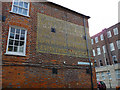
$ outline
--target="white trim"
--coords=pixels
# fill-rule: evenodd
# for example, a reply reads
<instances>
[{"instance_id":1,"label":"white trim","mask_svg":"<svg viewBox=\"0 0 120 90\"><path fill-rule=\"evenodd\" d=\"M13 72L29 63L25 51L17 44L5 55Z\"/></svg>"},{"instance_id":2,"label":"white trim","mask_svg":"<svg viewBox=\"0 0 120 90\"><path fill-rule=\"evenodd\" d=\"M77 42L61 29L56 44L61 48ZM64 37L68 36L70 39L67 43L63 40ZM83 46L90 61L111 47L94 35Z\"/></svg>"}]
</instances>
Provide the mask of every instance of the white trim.
<instances>
[{"instance_id":1,"label":"white trim","mask_svg":"<svg viewBox=\"0 0 120 90\"><path fill-rule=\"evenodd\" d=\"M3 54L7 55L11 55L20 56L27 56L24 54L20 54L12 52L10 53L11 52L7 52Z\"/></svg>"},{"instance_id":2,"label":"white trim","mask_svg":"<svg viewBox=\"0 0 120 90\"><path fill-rule=\"evenodd\" d=\"M14 2L15 0L13 0L13 2L12 2L12 8L11 8L11 11L8 12L14 13L19 15L23 15L23 16L31 17L29 16L29 8L30 8L30 3L29 2L27 2L28 3L28 8L21 7L19 5L14 5ZM28 10L27 12L27 15L21 14L21 13L18 13L18 11L16 13L15 12L13 12L13 6L19 7L23 9L25 9ZM20 0L18 0L18 3ZM25 1L22 1L25 2ZM25 4L23 3L23 4ZM24 5L23 5L24 6Z\"/></svg>"},{"instance_id":3,"label":"white trim","mask_svg":"<svg viewBox=\"0 0 120 90\"><path fill-rule=\"evenodd\" d=\"M9 31L8 35L7 46L5 55L15 55L22 56L26 56L26 46L27 34L27 30L25 29L24 28L25 32L25 37L24 42L24 46L23 51L24 49L23 53L17 52L8 51L9 38L10 38L11 27L15 28L16 29L20 29L20 27L18 27L18 28L13 26L9 26ZM22 27L21 29L23 29ZM15 38L15 34L14 37ZM16 31L16 30L15 29L15 31ZM21 31L20 32L21 34ZM16 39L14 39L14 40L15 40ZM19 50L18 49L18 51L19 51Z\"/></svg>"}]
</instances>

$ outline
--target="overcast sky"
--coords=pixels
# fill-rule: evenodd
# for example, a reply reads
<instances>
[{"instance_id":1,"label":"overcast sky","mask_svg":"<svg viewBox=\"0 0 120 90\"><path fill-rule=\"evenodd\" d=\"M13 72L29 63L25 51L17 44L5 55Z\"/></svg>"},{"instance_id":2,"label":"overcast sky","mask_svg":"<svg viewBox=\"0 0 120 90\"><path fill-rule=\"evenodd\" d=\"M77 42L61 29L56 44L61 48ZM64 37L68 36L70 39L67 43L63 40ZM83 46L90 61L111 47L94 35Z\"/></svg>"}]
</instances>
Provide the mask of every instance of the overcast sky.
<instances>
[{"instance_id":1,"label":"overcast sky","mask_svg":"<svg viewBox=\"0 0 120 90\"><path fill-rule=\"evenodd\" d=\"M91 17L89 20L89 26L90 36L94 35L99 32L103 30L104 28L108 28L113 25L117 23L118 23L118 3L120 0L48 0L68 8L78 12Z\"/></svg>"}]
</instances>

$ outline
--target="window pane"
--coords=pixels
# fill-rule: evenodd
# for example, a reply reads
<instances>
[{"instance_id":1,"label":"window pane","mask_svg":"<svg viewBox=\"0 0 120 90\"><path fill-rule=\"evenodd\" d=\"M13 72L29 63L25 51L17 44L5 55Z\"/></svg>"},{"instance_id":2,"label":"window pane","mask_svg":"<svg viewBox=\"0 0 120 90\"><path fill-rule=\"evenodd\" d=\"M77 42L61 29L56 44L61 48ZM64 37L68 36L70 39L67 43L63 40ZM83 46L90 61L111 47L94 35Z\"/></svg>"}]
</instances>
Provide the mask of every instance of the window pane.
<instances>
[{"instance_id":1,"label":"window pane","mask_svg":"<svg viewBox=\"0 0 120 90\"><path fill-rule=\"evenodd\" d=\"M15 0L14 3L14 5L18 5L18 0Z\"/></svg>"},{"instance_id":2,"label":"window pane","mask_svg":"<svg viewBox=\"0 0 120 90\"><path fill-rule=\"evenodd\" d=\"M15 39L18 39L19 41L19 35L16 34Z\"/></svg>"},{"instance_id":3,"label":"window pane","mask_svg":"<svg viewBox=\"0 0 120 90\"><path fill-rule=\"evenodd\" d=\"M24 2L24 8L28 8L28 3Z\"/></svg>"},{"instance_id":4,"label":"window pane","mask_svg":"<svg viewBox=\"0 0 120 90\"><path fill-rule=\"evenodd\" d=\"M22 14L22 8L19 8L18 13Z\"/></svg>"},{"instance_id":5,"label":"window pane","mask_svg":"<svg viewBox=\"0 0 120 90\"><path fill-rule=\"evenodd\" d=\"M20 8L21 7L23 7L23 2L21 0L19 3Z\"/></svg>"},{"instance_id":6,"label":"window pane","mask_svg":"<svg viewBox=\"0 0 120 90\"><path fill-rule=\"evenodd\" d=\"M23 47L19 47L19 52L23 52L24 48Z\"/></svg>"},{"instance_id":7,"label":"window pane","mask_svg":"<svg viewBox=\"0 0 120 90\"><path fill-rule=\"evenodd\" d=\"M16 29L16 33L19 34L20 34L20 29Z\"/></svg>"},{"instance_id":8,"label":"window pane","mask_svg":"<svg viewBox=\"0 0 120 90\"><path fill-rule=\"evenodd\" d=\"M19 41L15 41L15 44L14 45L18 46L19 45Z\"/></svg>"},{"instance_id":9,"label":"window pane","mask_svg":"<svg viewBox=\"0 0 120 90\"><path fill-rule=\"evenodd\" d=\"M9 45L13 45L13 40L9 40Z\"/></svg>"},{"instance_id":10,"label":"window pane","mask_svg":"<svg viewBox=\"0 0 120 90\"><path fill-rule=\"evenodd\" d=\"M24 40L24 35L21 35L20 40Z\"/></svg>"},{"instance_id":11,"label":"window pane","mask_svg":"<svg viewBox=\"0 0 120 90\"><path fill-rule=\"evenodd\" d=\"M13 46L8 46L8 51L12 51L13 50Z\"/></svg>"},{"instance_id":12,"label":"window pane","mask_svg":"<svg viewBox=\"0 0 120 90\"><path fill-rule=\"evenodd\" d=\"M15 12L16 13L18 9L18 7L14 6L13 7L13 12Z\"/></svg>"},{"instance_id":13,"label":"window pane","mask_svg":"<svg viewBox=\"0 0 120 90\"><path fill-rule=\"evenodd\" d=\"M21 34L25 34L25 30L21 30Z\"/></svg>"},{"instance_id":14,"label":"window pane","mask_svg":"<svg viewBox=\"0 0 120 90\"><path fill-rule=\"evenodd\" d=\"M26 15L27 15L27 9L23 9L23 14Z\"/></svg>"},{"instance_id":15,"label":"window pane","mask_svg":"<svg viewBox=\"0 0 120 90\"><path fill-rule=\"evenodd\" d=\"M23 46L24 45L24 41L20 41L20 46Z\"/></svg>"},{"instance_id":16,"label":"window pane","mask_svg":"<svg viewBox=\"0 0 120 90\"><path fill-rule=\"evenodd\" d=\"M15 33L15 28L11 28L11 32L14 33Z\"/></svg>"},{"instance_id":17,"label":"window pane","mask_svg":"<svg viewBox=\"0 0 120 90\"><path fill-rule=\"evenodd\" d=\"M14 39L14 34L12 33L10 33L10 38Z\"/></svg>"},{"instance_id":18,"label":"window pane","mask_svg":"<svg viewBox=\"0 0 120 90\"><path fill-rule=\"evenodd\" d=\"M14 52L17 52L18 47L14 47Z\"/></svg>"}]
</instances>

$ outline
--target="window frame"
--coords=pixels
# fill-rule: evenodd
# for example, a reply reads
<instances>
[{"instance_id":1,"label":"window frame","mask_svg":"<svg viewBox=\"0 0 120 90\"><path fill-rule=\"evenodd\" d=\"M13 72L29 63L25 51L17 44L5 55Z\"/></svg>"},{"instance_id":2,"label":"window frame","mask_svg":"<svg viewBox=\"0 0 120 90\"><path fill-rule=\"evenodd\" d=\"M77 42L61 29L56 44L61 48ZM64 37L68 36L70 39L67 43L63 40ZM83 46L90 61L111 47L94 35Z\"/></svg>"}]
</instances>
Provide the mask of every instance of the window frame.
<instances>
[{"instance_id":1,"label":"window frame","mask_svg":"<svg viewBox=\"0 0 120 90\"><path fill-rule=\"evenodd\" d=\"M105 77L105 76L104 72L101 73L102 79L103 80L107 79Z\"/></svg>"},{"instance_id":2,"label":"window frame","mask_svg":"<svg viewBox=\"0 0 120 90\"><path fill-rule=\"evenodd\" d=\"M95 59L94 62L94 66L97 67L97 63Z\"/></svg>"},{"instance_id":3,"label":"window frame","mask_svg":"<svg viewBox=\"0 0 120 90\"><path fill-rule=\"evenodd\" d=\"M110 51L114 51L115 50L114 43L110 43L110 45L109 43Z\"/></svg>"},{"instance_id":4,"label":"window frame","mask_svg":"<svg viewBox=\"0 0 120 90\"><path fill-rule=\"evenodd\" d=\"M101 59L99 61L100 67L104 66L103 65L103 63ZM102 65L101 66L101 64L102 64Z\"/></svg>"},{"instance_id":5,"label":"window frame","mask_svg":"<svg viewBox=\"0 0 120 90\"><path fill-rule=\"evenodd\" d=\"M101 41L105 40L104 39L103 34L101 34L100 37Z\"/></svg>"},{"instance_id":6,"label":"window frame","mask_svg":"<svg viewBox=\"0 0 120 90\"><path fill-rule=\"evenodd\" d=\"M97 55L95 54L95 50L93 48L92 52L93 50L93 56Z\"/></svg>"},{"instance_id":7,"label":"window frame","mask_svg":"<svg viewBox=\"0 0 120 90\"><path fill-rule=\"evenodd\" d=\"M97 55L101 55L101 51L100 47L97 47ZM98 54L98 52L99 52L99 53Z\"/></svg>"},{"instance_id":8,"label":"window frame","mask_svg":"<svg viewBox=\"0 0 120 90\"><path fill-rule=\"evenodd\" d=\"M103 53L106 53L106 49L104 44L102 47L103 51Z\"/></svg>"},{"instance_id":9,"label":"window frame","mask_svg":"<svg viewBox=\"0 0 120 90\"><path fill-rule=\"evenodd\" d=\"M98 41L98 37L95 37L95 43L96 43L100 42Z\"/></svg>"},{"instance_id":10,"label":"window frame","mask_svg":"<svg viewBox=\"0 0 120 90\"><path fill-rule=\"evenodd\" d=\"M117 47L119 50L120 48L120 40L118 40L116 41Z\"/></svg>"},{"instance_id":11,"label":"window frame","mask_svg":"<svg viewBox=\"0 0 120 90\"><path fill-rule=\"evenodd\" d=\"M107 72L108 78L109 80L113 80L112 79L110 71Z\"/></svg>"},{"instance_id":12,"label":"window frame","mask_svg":"<svg viewBox=\"0 0 120 90\"><path fill-rule=\"evenodd\" d=\"M105 61L106 65L110 65L108 59L106 57Z\"/></svg>"},{"instance_id":13,"label":"window frame","mask_svg":"<svg viewBox=\"0 0 120 90\"><path fill-rule=\"evenodd\" d=\"M117 27L113 29L114 35L118 35L118 28Z\"/></svg>"},{"instance_id":14,"label":"window frame","mask_svg":"<svg viewBox=\"0 0 120 90\"><path fill-rule=\"evenodd\" d=\"M13 55L22 56L26 56L26 48L27 36L27 30L25 28L14 26L9 26L9 29L7 42L6 53L4 54L9 55ZM15 52L8 51L9 41L10 36L10 32L12 27L16 29L24 29L25 31L25 35L24 44L24 48L23 51L24 49L23 53Z\"/></svg>"},{"instance_id":15,"label":"window frame","mask_svg":"<svg viewBox=\"0 0 120 90\"><path fill-rule=\"evenodd\" d=\"M114 64L116 64L115 61L119 62L118 61L117 56L115 55L113 55L112 58Z\"/></svg>"},{"instance_id":16,"label":"window frame","mask_svg":"<svg viewBox=\"0 0 120 90\"><path fill-rule=\"evenodd\" d=\"M116 75L116 79L120 79L118 75L120 75L120 69L116 69L115 71Z\"/></svg>"},{"instance_id":17,"label":"window frame","mask_svg":"<svg viewBox=\"0 0 120 90\"><path fill-rule=\"evenodd\" d=\"M94 40L92 38L91 40L91 44L93 45L94 44Z\"/></svg>"},{"instance_id":18,"label":"window frame","mask_svg":"<svg viewBox=\"0 0 120 90\"><path fill-rule=\"evenodd\" d=\"M28 3L28 8L21 7L23 9L27 9L28 10L27 15L25 15L20 13L19 14L17 9L17 12L13 12L13 6L19 7L21 6L17 5L14 5L14 1L16 0L13 0L12 3L11 11L9 12L13 13L24 16L31 17L29 15L30 11L29 13L30 6L30 2L26 2ZM17 1L21 1L25 2L26 1L20 0Z\"/></svg>"},{"instance_id":19,"label":"window frame","mask_svg":"<svg viewBox=\"0 0 120 90\"><path fill-rule=\"evenodd\" d=\"M112 37L111 31L107 31L107 36L108 38Z\"/></svg>"},{"instance_id":20,"label":"window frame","mask_svg":"<svg viewBox=\"0 0 120 90\"><path fill-rule=\"evenodd\" d=\"M97 74L96 72L96 77L97 81L99 81L99 77L100 77L98 72Z\"/></svg>"}]
</instances>

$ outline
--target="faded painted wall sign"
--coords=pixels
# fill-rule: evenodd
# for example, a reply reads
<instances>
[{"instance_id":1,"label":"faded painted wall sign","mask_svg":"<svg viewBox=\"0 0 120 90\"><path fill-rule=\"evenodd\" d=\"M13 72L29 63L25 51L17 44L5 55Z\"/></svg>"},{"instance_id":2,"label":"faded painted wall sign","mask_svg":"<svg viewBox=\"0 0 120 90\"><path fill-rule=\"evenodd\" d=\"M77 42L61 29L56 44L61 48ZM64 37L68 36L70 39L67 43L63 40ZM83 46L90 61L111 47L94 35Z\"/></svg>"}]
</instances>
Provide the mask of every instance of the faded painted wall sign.
<instances>
[{"instance_id":1,"label":"faded painted wall sign","mask_svg":"<svg viewBox=\"0 0 120 90\"><path fill-rule=\"evenodd\" d=\"M58 19L42 14L38 13L37 16L37 42L36 42L37 44L36 49L37 47L37 52L49 53L56 54L68 55L72 56L83 57L81 56L85 57L87 56L86 47L86 42L83 37L84 33L84 27L82 26L77 25L69 22ZM51 27L53 31L53 28L55 29L54 31L55 32L51 31Z\"/></svg>"}]
</instances>

